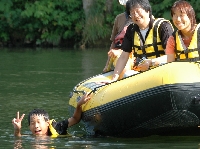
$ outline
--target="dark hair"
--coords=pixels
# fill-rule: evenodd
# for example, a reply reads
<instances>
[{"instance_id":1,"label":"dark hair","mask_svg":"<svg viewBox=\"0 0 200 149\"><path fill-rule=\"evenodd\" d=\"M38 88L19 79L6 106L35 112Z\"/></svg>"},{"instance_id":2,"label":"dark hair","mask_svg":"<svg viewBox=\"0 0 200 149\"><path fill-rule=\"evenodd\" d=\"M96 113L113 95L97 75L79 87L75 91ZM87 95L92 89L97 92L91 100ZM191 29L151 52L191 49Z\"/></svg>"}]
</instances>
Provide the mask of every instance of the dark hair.
<instances>
[{"instance_id":1,"label":"dark hair","mask_svg":"<svg viewBox=\"0 0 200 149\"><path fill-rule=\"evenodd\" d=\"M36 109L32 110L30 113L29 111L28 119L28 123L30 126L30 117L33 115L40 115L44 116L45 121L48 121L49 120L49 116L47 112L45 110L41 109Z\"/></svg>"},{"instance_id":2,"label":"dark hair","mask_svg":"<svg viewBox=\"0 0 200 149\"><path fill-rule=\"evenodd\" d=\"M135 8L139 7L143 8L147 13L149 11L150 24L152 25L153 21L152 14L152 9L150 4L148 0L129 0L130 5L130 9L135 7Z\"/></svg>"},{"instance_id":3,"label":"dark hair","mask_svg":"<svg viewBox=\"0 0 200 149\"><path fill-rule=\"evenodd\" d=\"M191 22L191 30L192 32L195 28L196 20L195 16L195 12L193 8L190 4L190 3L184 0L179 0L177 1L173 4L173 5L171 9L171 14L172 18L175 10L175 9L179 9L181 12L185 12L190 20Z\"/></svg>"},{"instance_id":4,"label":"dark hair","mask_svg":"<svg viewBox=\"0 0 200 149\"><path fill-rule=\"evenodd\" d=\"M137 7L135 8L139 7L143 8L146 12L149 11L150 15L151 18L152 14L152 9L150 4L148 0L129 0L130 6L130 8Z\"/></svg>"}]
</instances>

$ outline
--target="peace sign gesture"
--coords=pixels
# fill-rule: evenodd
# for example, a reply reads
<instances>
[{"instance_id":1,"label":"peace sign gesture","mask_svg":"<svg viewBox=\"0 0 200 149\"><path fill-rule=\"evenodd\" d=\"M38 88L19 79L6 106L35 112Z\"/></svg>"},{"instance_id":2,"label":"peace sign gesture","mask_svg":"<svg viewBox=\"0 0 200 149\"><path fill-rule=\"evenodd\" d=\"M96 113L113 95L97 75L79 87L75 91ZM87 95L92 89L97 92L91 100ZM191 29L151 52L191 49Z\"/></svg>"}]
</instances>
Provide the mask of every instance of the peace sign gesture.
<instances>
[{"instance_id":1,"label":"peace sign gesture","mask_svg":"<svg viewBox=\"0 0 200 149\"><path fill-rule=\"evenodd\" d=\"M26 114L22 114L22 115L19 119L19 110L17 113L17 117L12 120L12 123L16 132L19 133L20 133L20 130L22 126L21 127L21 123L25 115Z\"/></svg>"}]
</instances>

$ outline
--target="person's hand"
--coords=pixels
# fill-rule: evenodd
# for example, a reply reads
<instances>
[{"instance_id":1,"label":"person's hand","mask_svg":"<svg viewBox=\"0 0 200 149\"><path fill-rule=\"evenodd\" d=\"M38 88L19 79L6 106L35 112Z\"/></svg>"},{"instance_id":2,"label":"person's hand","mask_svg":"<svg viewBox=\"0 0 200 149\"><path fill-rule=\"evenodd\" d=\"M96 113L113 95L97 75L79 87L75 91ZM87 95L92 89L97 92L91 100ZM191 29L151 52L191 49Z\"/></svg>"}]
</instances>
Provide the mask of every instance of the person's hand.
<instances>
[{"instance_id":1,"label":"person's hand","mask_svg":"<svg viewBox=\"0 0 200 149\"><path fill-rule=\"evenodd\" d=\"M108 66L106 65L103 70L103 72L105 72L109 71L108 68Z\"/></svg>"},{"instance_id":2,"label":"person's hand","mask_svg":"<svg viewBox=\"0 0 200 149\"><path fill-rule=\"evenodd\" d=\"M138 68L140 71L144 71L148 70L151 65L151 60L149 59L144 60L142 63L141 62L138 66Z\"/></svg>"},{"instance_id":3,"label":"person's hand","mask_svg":"<svg viewBox=\"0 0 200 149\"><path fill-rule=\"evenodd\" d=\"M111 49L110 51L109 49L108 56L111 57L117 57L121 54L121 50L119 50Z\"/></svg>"},{"instance_id":4,"label":"person's hand","mask_svg":"<svg viewBox=\"0 0 200 149\"><path fill-rule=\"evenodd\" d=\"M108 84L114 81L110 80L103 80L99 82L96 82L96 84L103 85Z\"/></svg>"},{"instance_id":5,"label":"person's hand","mask_svg":"<svg viewBox=\"0 0 200 149\"><path fill-rule=\"evenodd\" d=\"M90 94L89 96L87 92L86 94L83 95L79 101L78 100L77 106L81 106L87 102L87 101L91 99Z\"/></svg>"},{"instance_id":6,"label":"person's hand","mask_svg":"<svg viewBox=\"0 0 200 149\"><path fill-rule=\"evenodd\" d=\"M17 117L12 120L12 124L13 124L15 130L20 130L22 126L21 127L21 123L25 115L26 114L22 114L22 115L19 119L19 110L17 113Z\"/></svg>"},{"instance_id":7,"label":"person's hand","mask_svg":"<svg viewBox=\"0 0 200 149\"><path fill-rule=\"evenodd\" d=\"M119 76L118 74L113 74L113 76L111 80L103 80L99 82L95 82L98 84L103 85L111 83L118 80Z\"/></svg>"}]
</instances>

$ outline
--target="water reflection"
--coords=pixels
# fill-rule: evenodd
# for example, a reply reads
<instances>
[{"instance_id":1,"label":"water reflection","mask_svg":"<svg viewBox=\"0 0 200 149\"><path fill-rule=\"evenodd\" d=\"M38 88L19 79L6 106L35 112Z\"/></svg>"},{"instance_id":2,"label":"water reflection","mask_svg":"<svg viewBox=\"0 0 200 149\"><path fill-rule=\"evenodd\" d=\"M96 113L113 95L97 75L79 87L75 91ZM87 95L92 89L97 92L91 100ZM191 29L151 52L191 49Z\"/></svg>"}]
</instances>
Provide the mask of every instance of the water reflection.
<instances>
[{"instance_id":1,"label":"water reflection","mask_svg":"<svg viewBox=\"0 0 200 149\"><path fill-rule=\"evenodd\" d=\"M73 50L63 51L59 49L55 50L34 50L36 51L28 50L23 50L19 52L14 51L10 52L6 50L0 50L0 57L1 61L0 66L0 115L1 119L0 132L0 148L14 148L19 149L23 148L27 149L32 148L34 149L39 148L81 148L85 149L92 148L98 149L107 148L111 149L118 148L128 149L133 148L142 149L146 148L151 149L187 149L200 149L200 137L166 137L156 136L145 138L122 138L100 137L97 138L85 136L85 132L82 123L77 124L69 129L69 133L71 133L73 137L54 138L48 137L40 138L29 135L25 135L20 138L15 138L13 135L13 128L11 121L15 116L18 110L22 113L28 114L31 109L38 108L45 109L50 114L50 118L59 121L69 117L68 110L69 93L77 83L89 77L100 73L104 66L107 56L106 57L107 50L102 49L100 50L93 50L77 51ZM27 114L22 123L22 134L30 134L27 121Z\"/></svg>"},{"instance_id":2,"label":"water reflection","mask_svg":"<svg viewBox=\"0 0 200 149\"><path fill-rule=\"evenodd\" d=\"M88 136L80 137L75 136L69 137L54 138L48 137L42 137L26 136L21 137L23 138L19 138L15 140L14 144L14 148L17 149L26 148L41 149L69 148L76 148L91 149L95 148L96 149L107 148L112 149L116 148L131 149L129 148L141 149L145 148L146 149L170 149L168 148L175 149L200 149L200 137L173 137L171 136L167 137L157 136L153 136L145 138L123 138L101 137L86 137Z\"/></svg>"},{"instance_id":3,"label":"water reflection","mask_svg":"<svg viewBox=\"0 0 200 149\"><path fill-rule=\"evenodd\" d=\"M47 149L49 145L51 145L53 143L50 138L50 137L45 136L47 137L44 136L42 137L43 136L39 136L35 137L35 139L36 140L32 141L31 146L36 149L40 148L43 149Z\"/></svg>"},{"instance_id":4,"label":"water reflection","mask_svg":"<svg viewBox=\"0 0 200 149\"><path fill-rule=\"evenodd\" d=\"M14 144L14 149L17 149L22 148L22 140L20 139L21 140L16 140Z\"/></svg>"},{"instance_id":5,"label":"water reflection","mask_svg":"<svg viewBox=\"0 0 200 149\"><path fill-rule=\"evenodd\" d=\"M37 149L48 149L49 147L53 147L50 145L54 142L52 142L50 137L46 136L31 136L33 137L29 136L22 136L21 138L17 138L14 143L14 149L18 149L26 147L27 145L27 141L31 142L29 143L28 144L30 144L30 148Z\"/></svg>"}]
</instances>

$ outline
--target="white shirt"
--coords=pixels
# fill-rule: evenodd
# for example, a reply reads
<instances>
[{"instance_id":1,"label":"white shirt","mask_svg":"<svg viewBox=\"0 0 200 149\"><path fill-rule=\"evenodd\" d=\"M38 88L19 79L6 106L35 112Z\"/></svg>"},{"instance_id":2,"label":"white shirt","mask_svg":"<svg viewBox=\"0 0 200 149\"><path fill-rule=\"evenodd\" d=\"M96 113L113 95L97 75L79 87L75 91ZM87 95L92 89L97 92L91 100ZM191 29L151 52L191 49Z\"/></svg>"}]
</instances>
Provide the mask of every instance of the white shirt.
<instances>
[{"instance_id":1,"label":"white shirt","mask_svg":"<svg viewBox=\"0 0 200 149\"><path fill-rule=\"evenodd\" d=\"M146 29L142 30L141 28L140 31L144 40L145 40L145 37L147 32L149 28L148 26Z\"/></svg>"}]
</instances>

